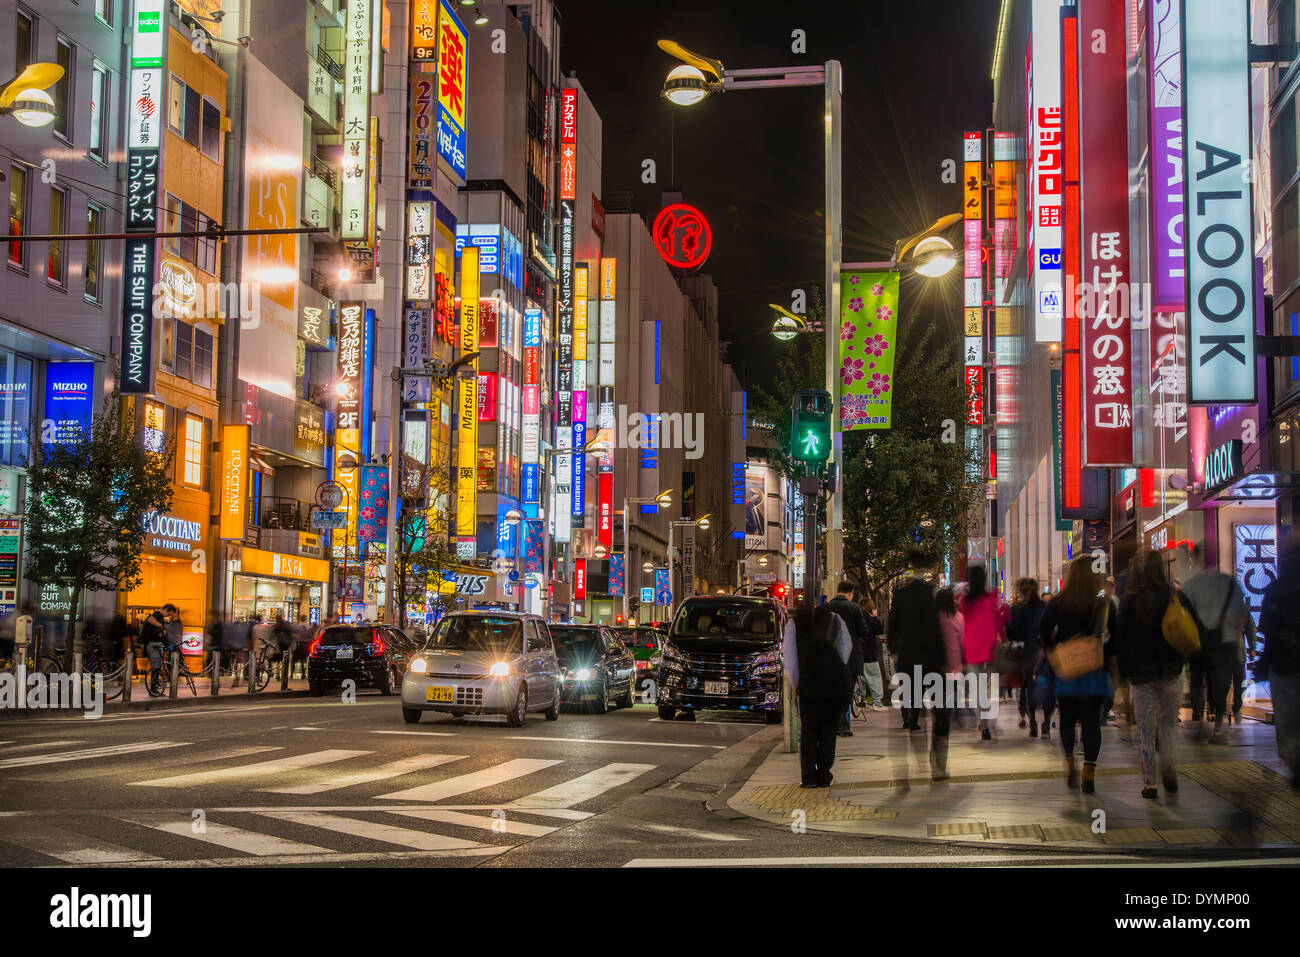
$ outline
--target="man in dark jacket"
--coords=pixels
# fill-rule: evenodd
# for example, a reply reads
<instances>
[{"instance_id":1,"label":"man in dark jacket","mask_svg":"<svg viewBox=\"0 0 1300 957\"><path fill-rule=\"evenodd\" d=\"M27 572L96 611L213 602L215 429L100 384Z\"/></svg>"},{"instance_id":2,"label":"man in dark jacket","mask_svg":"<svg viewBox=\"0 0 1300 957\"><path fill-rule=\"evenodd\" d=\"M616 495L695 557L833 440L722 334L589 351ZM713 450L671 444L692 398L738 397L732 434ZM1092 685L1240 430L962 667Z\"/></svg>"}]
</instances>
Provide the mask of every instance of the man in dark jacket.
<instances>
[{"instance_id":1,"label":"man in dark jacket","mask_svg":"<svg viewBox=\"0 0 1300 957\"><path fill-rule=\"evenodd\" d=\"M854 599L855 585L846 579L838 584L836 597L827 603L827 607L842 619L851 639L852 644L848 665L851 677L855 681L862 676L865 658L864 647L868 642L875 644L862 611ZM853 736L849 721L850 713L847 709L841 720L838 732L839 736Z\"/></svg>"},{"instance_id":2,"label":"man in dark jacket","mask_svg":"<svg viewBox=\"0 0 1300 957\"><path fill-rule=\"evenodd\" d=\"M1300 792L1300 594L1295 587L1300 578L1300 546L1293 543L1280 549L1277 579L1267 586L1264 592L1258 628L1264 638L1264 647L1255 669L1255 678L1271 682L1274 722L1279 756L1292 772L1292 787Z\"/></svg>"},{"instance_id":3,"label":"man in dark jacket","mask_svg":"<svg viewBox=\"0 0 1300 957\"><path fill-rule=\"evenodd\" d=\"M913 578L894 592L888 618L889 644L898 656L895 698L902 705L905 730L923 731L919 721L922 708L932 710L933 734L930 751L930 763L934 780L947 779L946 764L950 718L949 703L941 697L932 701L924 701L918 679L929 675L944 676L948 669L938 609L933 588L926 576L931 566L930 558L923 553L913 549L908 556Z\"/></svg>"},{"instance_id":4,"label":"man in dark jacket","mask_svg":"<svg viewBox=\"0 0 1300 957\"><path fill-rule=\"evenodd\" d=\"M803 788L829 787L832 780L831 769L836 754L835 730L839 717L848 705L853 682L847 666L851 651L852 641L842 620L823 606L810 613L806 606L788 621L782 639L782 654L785 673L791 687L797 692L800 723L800 750L801 784Z\"/></svg>"}]
</instances>

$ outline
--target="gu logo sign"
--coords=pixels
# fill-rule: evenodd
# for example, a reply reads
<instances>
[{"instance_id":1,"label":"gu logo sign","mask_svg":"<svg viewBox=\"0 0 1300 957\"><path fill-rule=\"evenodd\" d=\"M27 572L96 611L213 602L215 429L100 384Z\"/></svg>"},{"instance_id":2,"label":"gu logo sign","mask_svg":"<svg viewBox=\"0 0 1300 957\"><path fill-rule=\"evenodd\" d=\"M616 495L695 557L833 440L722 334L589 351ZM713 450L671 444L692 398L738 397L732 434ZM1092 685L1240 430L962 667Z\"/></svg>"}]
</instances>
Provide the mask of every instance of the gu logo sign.
<instances>
[{"instance_id":1,"label":"gu logo sign","mask_svg":"<svg viewBox=\"0 0 1300 957\"><path fill-rule=\"evenodd\" d=\"M682 270L696 269L706 261L711 249L711 230L705 216L695 207L685 204L673 204L660 211L653 224L652 235L655 245L661 256L669 265Z\"/></svg>"}]
</instances>

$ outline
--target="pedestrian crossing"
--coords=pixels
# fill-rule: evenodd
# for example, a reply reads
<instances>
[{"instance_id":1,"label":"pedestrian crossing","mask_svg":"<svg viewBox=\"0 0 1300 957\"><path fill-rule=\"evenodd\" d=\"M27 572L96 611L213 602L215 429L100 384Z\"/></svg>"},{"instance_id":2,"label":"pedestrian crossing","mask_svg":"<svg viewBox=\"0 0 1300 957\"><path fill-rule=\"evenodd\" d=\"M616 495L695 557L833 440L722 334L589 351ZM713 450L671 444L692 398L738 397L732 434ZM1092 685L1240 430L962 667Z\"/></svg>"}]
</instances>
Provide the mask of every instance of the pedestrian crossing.
<instances>
[{"instance_id":1,"label":"pedestrian crossing","mask_svg":"<svg viewBox=\"0 0 1300 957\"><path fill-rule=\"evenodd\" d=\"M85 741L53 740L0 749L0 783L30 781L31 769L73 767L75 783L102 789L112 810L58 811L50 809L15 810L0 816L0 866L133 867L317 864L492 856L504 853L521 842L541 838L594 816L593 802L629 793L660 767L650 763L503 757L468 753L426 753L402 756L355 749L248 746L207 751L183 741L148 741L90 748ZM184 773L167 773L174 765L184 766Z\"/></svg>"}]
</instances>

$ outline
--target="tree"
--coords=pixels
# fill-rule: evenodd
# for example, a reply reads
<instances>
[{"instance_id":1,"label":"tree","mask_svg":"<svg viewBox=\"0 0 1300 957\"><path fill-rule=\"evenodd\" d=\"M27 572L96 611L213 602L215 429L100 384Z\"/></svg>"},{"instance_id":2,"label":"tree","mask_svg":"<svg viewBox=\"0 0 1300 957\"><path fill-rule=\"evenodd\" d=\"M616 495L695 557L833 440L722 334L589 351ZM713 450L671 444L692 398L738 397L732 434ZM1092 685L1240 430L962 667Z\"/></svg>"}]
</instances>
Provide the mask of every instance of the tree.
<instances>
[{"instance_id":1,"label":"tree","mask_svg":"<svg viewBox=\"0 0 1300 957\"><path fill-rule=\"evenodd\" d=\"M81 598L84 591L134 590L141 584L141 563L147 513L170 509L173 498L171 474L175 443L167 442L162 449L148 450L136 428L134 412L115 392L87 426L66 428L55 442L33 442L28 460L25 529L28 577L40 584L55 584L70 589L69 634L75 636Z\"/></svg>"},{"instance_id":2,"label":"tree","mask_svg":"<svg viewBox=\"0 0 1300 957\"><path fill-rule=\"evenodd\" d=\"M455 554L450 542L450 466L446 448L434 444L426 455L427 463L403 452L399 494L400 506L395 524L396 546L394 569L398 625L405 627L407 623L406 611L409 604L425 606L427 593L433 593L437 611L444 612L454 606L454 594L442 593L443 571L452 564Z\"/></svg>"}]
</instances>

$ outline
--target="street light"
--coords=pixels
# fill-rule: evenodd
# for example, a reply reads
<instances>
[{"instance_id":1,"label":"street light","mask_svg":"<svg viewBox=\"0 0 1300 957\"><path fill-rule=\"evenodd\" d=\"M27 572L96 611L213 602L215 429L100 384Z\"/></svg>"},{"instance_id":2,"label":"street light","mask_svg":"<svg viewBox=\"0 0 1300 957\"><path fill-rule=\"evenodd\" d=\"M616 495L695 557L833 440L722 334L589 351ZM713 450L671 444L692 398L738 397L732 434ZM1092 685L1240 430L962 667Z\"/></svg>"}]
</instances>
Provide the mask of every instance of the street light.
<instances>
[{"instance_id":1,"label":"street light","mask_svg":"<svg viewBox=\"0 0 1300 957\"><path fill-rule=\"evenodd\" d=\"M711 513L707 513L698 519L688 519L669 522L668 531L668 545L669 589L673 597L677 594L675 587L674 562L673 531L675 527L696 527L707 530L710 526ZM672 603L669 607L669 619L672 619Z\"/></svg>"},{"instance_id":2,"label":"street light","mask_svg":"<svg viewBox=\"0 0 1300 957\"><path fill-rule=\"evenodd\" d=\"M516 607L519 612L523 613L523 598L525 591L521 557L522 544L522 523L524 516L522 512L513 506L505 514L502 519L508 527L515 528L516 548L515 553L514 570L516 574L515 587Z\"/></svg>"},{"instance_id":3,"label":"street light","mask_svg":"<svg viewBox=\"0 0 1300 957\"><path fill-rule=\"evenodd\" d=\"M33 128L40 128L51 124L55 118L55 107L53 99L45 90L63 78L65 71L61 65L47 63L33 63L0 87L0 115L11 115L24 125Z\"/></svg>"},{"instance_id":4,"label":"street light","mask_svg":"<svg viewBox=\"0 0 1300 957\"><path fill-rule=\"evenodd\" d=\"M630 553L629 513L631 504L654 504L658 507L666 508L671 505L673 488L659 492L651 497L625 497L623 513L623 539L625 562ZM629 621L629 582L624 582L623 613L624 621ZM650 571L643 564L643 571Z\"/></svg>"}]
</instances>

